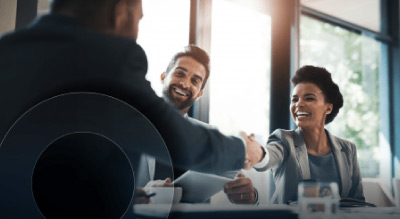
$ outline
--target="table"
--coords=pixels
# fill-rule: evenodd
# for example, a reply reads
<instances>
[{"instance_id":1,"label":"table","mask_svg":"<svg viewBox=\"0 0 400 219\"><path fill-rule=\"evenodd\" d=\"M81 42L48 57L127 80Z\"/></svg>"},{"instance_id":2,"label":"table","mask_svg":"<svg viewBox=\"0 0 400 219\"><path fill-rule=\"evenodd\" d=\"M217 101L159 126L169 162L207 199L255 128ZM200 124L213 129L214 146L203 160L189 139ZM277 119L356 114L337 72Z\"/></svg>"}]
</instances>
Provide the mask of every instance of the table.
<instances>
[{"instance_id":1,"label":"table","mask_svg":"<svg viewBox=\"0 0 400 219\"><path fill-rule=\"evenodd\" d=\"M227 218L232 219L241 218L250 219L256 218L264 219L279 218L292 219L298 218L298 206L278 205L261 205L257 206L251 205L221 205L199 204L187 204L182 203L178 204L140 204L134 206L135 212L140 218L159 218L194 219L201 218L214 219ZM395 208L391 207L385 208L358 207L356 208L341 208L338 213L331 218L333 219L400 219L400 208Z\"/></svg>"},{"instance_id":2,"label":"table","mask_svg":"<svg viewBox=\"0 0 400 219\"><path fill-rule=\"evenodd\" d=\"M262 206L246 205L211 205L206 203L198 204L183 204L175 204L171 205L167 204L145 204L135 205L135 213L141 218L169 218L184 219L188 218L193 219L201 218L214 219L227 218L231 219L240 218L249 218L254 219L276 218L298 219L296 208L292 206L282 205L266 205Z\"/></svg>"},{"instance_id":3,"label":"table","mask_svg":"<svg viewBox=\"0 0 400 219\"><path fill-rule=\"evenodd\" d=\"M400 219L400 208L390 207L378 207L374 208L368 207L358 207L354 208L347 208L341 209L335 217L335 219L371 219L375 218L382 219Z\"/></svg>"}]
</instances>

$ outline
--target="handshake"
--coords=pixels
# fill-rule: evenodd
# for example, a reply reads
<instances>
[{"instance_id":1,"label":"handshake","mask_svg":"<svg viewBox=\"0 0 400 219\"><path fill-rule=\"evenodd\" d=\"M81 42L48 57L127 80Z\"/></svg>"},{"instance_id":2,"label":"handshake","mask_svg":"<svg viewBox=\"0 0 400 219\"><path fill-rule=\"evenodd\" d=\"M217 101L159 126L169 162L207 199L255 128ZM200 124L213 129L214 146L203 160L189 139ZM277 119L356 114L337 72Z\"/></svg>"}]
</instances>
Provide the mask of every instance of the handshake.
<instances>
[{"instance_id":1,"label":"handshake","mask_svg":"<svg viewBox=\"0 0 400 219\"><path fill-rule=\"evenodd\" d=\"M240 137L245 141L246 147L246 155L244 165L244 169L249 169L251 168L258 163L264 158L265 154L265 152L260 143L258 143L255 139L254 133L248 136L245 132L240 132Z\"/></svg>"}]
</instances>

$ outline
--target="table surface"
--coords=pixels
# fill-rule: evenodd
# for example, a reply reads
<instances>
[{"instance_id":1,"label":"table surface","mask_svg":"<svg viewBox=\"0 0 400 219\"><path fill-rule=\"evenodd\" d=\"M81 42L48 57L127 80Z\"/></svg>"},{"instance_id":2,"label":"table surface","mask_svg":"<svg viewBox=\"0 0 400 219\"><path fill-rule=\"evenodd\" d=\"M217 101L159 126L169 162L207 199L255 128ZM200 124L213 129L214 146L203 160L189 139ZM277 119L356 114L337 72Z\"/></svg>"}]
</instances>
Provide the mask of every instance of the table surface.
<instances>
[{"instance_id":1,"label":"table surface","mask_svg":"<svg viewBox=\"0 0 400 219\"><path fill-rule=\"evenodd\" d=\"M245 214L251 216L258 214L267 214L281 212L290 212L294 214L298 213L298 206L278 205L260 205L256 206L252 205L221 205L199 204L187 204L181 203L179 204L143 204L135 205L134 207L136 214L153 217L165 218L169 215L181 215L206 214L214 215L217 214L233 214L239 216L234 218L240 218L239 215ZM391 207L383 208L379 207L375 208L367 207L359 207L355 208L341 208L338 213L333 216L334 219L347 219L354 218L367 219L371 218L388 219L400 219L400 208ZM187 218L183 216L178 218Z\"/></svg>"}]
</instances>

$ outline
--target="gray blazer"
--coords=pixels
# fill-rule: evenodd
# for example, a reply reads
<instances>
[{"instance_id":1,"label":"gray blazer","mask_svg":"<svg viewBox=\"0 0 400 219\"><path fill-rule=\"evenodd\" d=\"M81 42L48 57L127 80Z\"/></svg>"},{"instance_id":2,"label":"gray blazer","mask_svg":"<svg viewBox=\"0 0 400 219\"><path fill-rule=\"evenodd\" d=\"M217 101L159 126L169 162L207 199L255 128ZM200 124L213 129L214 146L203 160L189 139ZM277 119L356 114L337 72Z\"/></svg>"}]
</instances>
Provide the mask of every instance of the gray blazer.
<instances>
[{"instance_id":1,"label":"gray blazer","mask_svg":"<svg viewBox=\"0 0 400 219\"><path fill-rule=\"evenodd\" d=\"M266 166L262 168L255 168L259 171L264 171L268 169L272 169L276 188L271 200L272 203L284 203L297 200L297 188L299 180L310 179L310 170L306 145L302 134L299 128L295 130L286 130L278 129L273 132L270 136L267 143L267 149L269 156L269 160ZM361 177L357 157L356 146L352 143L334 136L326 131L339 172L341 181L341 190L340 194L341 198L353 198L365 200L361 182Z\"/></svg>"}]
</instances>

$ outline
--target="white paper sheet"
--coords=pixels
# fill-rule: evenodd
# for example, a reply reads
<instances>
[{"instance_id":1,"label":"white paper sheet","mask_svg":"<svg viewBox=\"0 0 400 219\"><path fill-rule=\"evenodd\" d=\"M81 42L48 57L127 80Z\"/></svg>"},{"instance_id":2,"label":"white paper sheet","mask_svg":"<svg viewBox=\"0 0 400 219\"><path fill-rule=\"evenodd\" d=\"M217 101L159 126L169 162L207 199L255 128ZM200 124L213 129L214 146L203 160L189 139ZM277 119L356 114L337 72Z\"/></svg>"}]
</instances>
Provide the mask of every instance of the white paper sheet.
<instances>
[{"instance_id":1,"label":"white paper sheet","mask_svg":"<svg viewBox=\"0 0 400 219\"><path fill-rule=\"evenodd\" d=\"M212 174L201 173L194 171L188 171L173 182L177 186L182 187L183 191L182 200L183 202L198 203L205 201L213 195L222 190L223 190L225 184L233 179L225 177Z\"/></svg>"}]
</instances>

